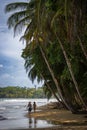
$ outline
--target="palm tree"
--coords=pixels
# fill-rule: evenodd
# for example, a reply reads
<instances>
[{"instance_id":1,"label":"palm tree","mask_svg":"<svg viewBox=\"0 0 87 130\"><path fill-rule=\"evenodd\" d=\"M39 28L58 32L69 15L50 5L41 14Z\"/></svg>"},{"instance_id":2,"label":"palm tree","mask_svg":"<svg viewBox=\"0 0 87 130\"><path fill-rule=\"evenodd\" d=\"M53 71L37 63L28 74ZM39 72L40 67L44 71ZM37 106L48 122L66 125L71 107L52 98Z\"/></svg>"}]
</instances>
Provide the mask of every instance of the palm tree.
<instances>
[{"instance_id":1,"label":"palm tree","mask_svg":"<svg viewBox=\"0 0 87 130\"><path fill-rule=\"evenodd\" d=\"M38 37L39 33L43 33L42 32L38 30L41 28L38 27L40 22L39 16L40 14L39 9L41 9L42 5L41 7L41 2L43 3L43 1L38 1L40 2L38 3L35 1L31 1L28 3L29 2L23 3L16 3L8 4L6 7L6 12L11 12L11 11L19 9L19 8L24 9L25 9L25 10L21 12L22 11L13 14L9 17L8 22L8 24L9 28L14 27L14 32L16 32L18 28L19 31L21 31L20 28L21 30L23 26L24 28L26 24L26 30L25 28L24 36L21 38L25 38L27 46L30 42L34 43L31 45L34 46L32 45L36 43L35 42L37 43L38 41L39 35ZM54 81L56 86L57 86L58 92L60 96L65 103L68 108L69 108L68 104L67 104L63 98L63 97L60 90L59 85L49 64L44 54L43 50L40 45L41 44L39 41L39 44L40 50L50 72ZM36 9L36 10L33 9L37 8ZM32 39L33 37L33 41ZM24 5L26 6L23 6Z\"/></svg>"},{"instance_id":2,"label":"palm tree","mask_svg":"<svg viewBox=\"0 0 87 130\"><path fill-rule=\"evenodd\" d=\"M60 39L62 38L63 40L61 40L65 42L66 39L63 38L66 38L65 36L67 35L65 34L63 34L66 33L66 30L68 31L68 28L67 30L68 26L68 22L66 21L68 21L67 17L69 16L65 16L66 20L65 18L65 23L63 17L64 17L63 13L61 13L59 12L58 14L58 11L62 10L61 12L63 12L63 10L63 9L57 9L56 13L57 12L56 14L55 14L52 20L52 22L51 26L53 26L53 29L59 44L60 44L60 46L64 55L66 62L70 72L72 79L78 94L79 98L80 99L82 103L84 108L86 108L86 106L82 98L78 88L79 88L78 85L78 84L75 78L74 74L72 70L71 64L68 57L66 52L64 48L64 46ZM55 22L58 22L59 21L59 24L61 22L66 25L67 22L67 28L66 27L65 25L64 28L66 28L65 31L65 32L64 31L63 29L63 32L59 32L62 30L58 30L56 26L55 26L57 23ZM75 18L77 17L74 17L74 27L73 28L74 32L74 36L76 32L76 25L75 21L76 23ZM66 0L65 3L66 6L68 4ZM66 11L66 7L65 5L65 9ZM56 20L57 18L58 20L58 21ZM63 37L60 36L63 35ZM68 15L67 12L66 14ZM60 19L59 17L60 15ZM73 24L72 22L71 24ZM73 40L75 40L74 38ZM53 25L54 23L54 26ZM60 27L60 24L59 25Z\"/></svg>"},{"instance_id":3,"label":"palm tree","mask_svg":"<svg viewBox=\"0 0 87 130\"><path fill-rule=\"evenodd\" d=\"M56 78L53 68L52 70L52 66L49 61L49 56L48 58L46 48L49 47L49 43L54 41L56 38L60 44L61 47L68 66L70 72L75 85L77 91L82 102L83 104L83 102L80 96L80 92L79 94L77 83L73 74L72 71L68 57L63 45L60 40L59 37L59 36L64 37L63 39L66 40L65 38L66 29L65 22L62 18L61 16L59 19L59 25L57 24L56 20L58 17L59 16L63 15L63 9L64 9L62 5L64 5L61 1L57 1L57 0L55 2L50 0L45 1L41 0L35 1L37 0L32 0L28 2L16 3L8 4L6 7L6 12L17 11L18 9L18 12L11 15L8 20L8 24L9 28L14 28L14 32L17 33L18 30L20 33L23 28L25 29L24 34L21 38L21 39L25 39L26 43L26 46L24 50L23 51L24 56L25 54L25 59L27 62L26 67L28 71L31 64L31 70L29 74L30 77L31 75L31 79L34 80L37 74L40 80L41 78L40 74L42 74L38 67L34 66L38 69L34 70L36 69L33 70L32 66L35 65L36 61L32 62L33 61L32 59L30 64L30 60L33 56L32 54L34 50L38 47L39 48L44 61L51 75L57 89L59 95L62 100L69 110L73 111L73 108L68 105L64 97L63 96L62 89L60 83L59 78L60 77ZM53 29L52 27L55 22L55 26L59 29L57 31L57 36L53 33L55 28ZM70 23L67 21L68 15L67 15L66 16L67 34L68 32L69 27L68 23ZM65 30L61 30L61 26L60 25L62 25L61 22L65 23L64 24L64 28ZM66 5L67 5L67 1L65 1L65 5ZM66 10L65 14L67 14L67 10ZM19 9L22 9L20 12ZM48 3L51 2L51 4ZM31 73L34 72L33 74ZM56 15L55 13L56 11ZM60 35L59 33L60 31ZM38 72L39 70L39 74ZM59 6L56 6L57 5ZM37 53L36 54L37 56Z\"/></svg>"},{"instance_id":4,"label":"palm tree","mask_svg":"<svg viewBox=\"0 0 87 130\"><path fill-rule=\"evenodd\" d=\"M60 34L58 33L58 35L55 36L56 36L60 45L63 53L68 67L71 75L72 79L75 86L76 90L77 91L80 101L82 102L83 106L86 109L86 106L82 98L78 88L79 88L73 72L71 67L71 64L68 58L67 54L61 41L61 42L59 37L61 33ZM75 23L75 17L74 17L74 29L76 25L75 25L76 23ZM58 82L55 81L56 84L56 86L60 86L57 84ZM44 57L44 54L43 54L43 57L44 57L46 63L47 62L45 58L46 56ZM53 75L52 76L54 80L55 80L55 76ZM51 74L54 74L52 73L52 70L49 70L51 72ZM60 20L63 20L60 18ZM76 29L74 30L76 32ZM48 67L50 69L50 66ZM65 1L66 4L66 1ZM40 21L40 18L39 21ZM59 33L59 30L58 30ZM75 32L74 35L75 35ZM58 91L60 91L58 90ZM53 4L54 4L54 3ZM58 9L59 10L59 9ZM58 11L57 12L58 12ZM54 28L55 29L55 28ZM59 36L58 35L59 35ZM42 49L42 48L41 48ZM42 50L41 50L42 51ZM43 52L42 53L43 53ZM61 92L60 93L61 93Z\"/></svg>"}]
</instances>

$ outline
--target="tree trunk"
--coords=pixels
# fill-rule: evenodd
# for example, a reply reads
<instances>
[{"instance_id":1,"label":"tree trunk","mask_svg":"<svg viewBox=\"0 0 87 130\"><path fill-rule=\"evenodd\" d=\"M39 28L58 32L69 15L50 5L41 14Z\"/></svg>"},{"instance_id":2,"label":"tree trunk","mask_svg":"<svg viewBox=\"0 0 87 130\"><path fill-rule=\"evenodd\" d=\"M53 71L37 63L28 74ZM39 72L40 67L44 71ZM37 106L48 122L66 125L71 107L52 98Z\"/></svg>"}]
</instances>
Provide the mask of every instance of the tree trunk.
<instances>
[{"instance_id":1,"label":"tree trunk","mask_svg":"<svg viewBox=\"0 0 87 130\"><path fill-rule=\"evenodd\" d=\"M84 55L87 61L87 54L85 50L81 41L80 37L78 36L79 43L83 52Z\"/></svg>"},{"instance_id":2,"label":"tree trunk","mask_svg":"<svg viewBox=\"0 0 87 130\"><path fill-rule=\"evenodd\" d=\"M68 68L72 78L74 84L77 92L80 100L82 103L84 108L86 109L86 105L83 100L79 91L77 81L76 81L72 70L70 61L69 60L65 50L61 41L58 37L57 35L56 35L61 48L65 58Z\"/></svg>"},{"instance_id":3,"label":"tree trunk","mask_svg":"<svg viewBox=\"0 0 87 130\"><path fill-rule=\"evenodd\" d=\"M74 111L67 103L63 97L61 93L61 92L58 81L56 79L54 75L53 71L50 66L47 60L43 50L41 46L39 45L40 50L43 57L48 68L54 82L57 88L57 90L61 99L65 105L67 109L68 109L73 112Z\"/></svg>"},{"instance_id":4,"label":"tree trunk","mask_svg":"<svg viewBox=\"0 0 87 130\"><path fill-rule=\"evenodd\" d=\"M54 96L58 101L59 102L61 103L58 97L54 91L47 82L43 75L41 73L41 75L45 82L48 88Z\"/></svg>"}]
</instances>

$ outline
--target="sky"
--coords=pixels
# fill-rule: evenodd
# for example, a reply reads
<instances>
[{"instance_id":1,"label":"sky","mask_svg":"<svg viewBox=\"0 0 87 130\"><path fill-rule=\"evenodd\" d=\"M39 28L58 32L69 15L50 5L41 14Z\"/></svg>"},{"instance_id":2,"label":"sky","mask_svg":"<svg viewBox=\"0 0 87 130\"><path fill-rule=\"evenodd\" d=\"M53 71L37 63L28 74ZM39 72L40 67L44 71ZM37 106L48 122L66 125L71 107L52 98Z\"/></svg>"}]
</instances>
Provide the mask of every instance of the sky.
<instances>
[{"instance_id":1,"label":"sky","mask_svg":"<svg viewBox=\"0 0 87 130\"><path fill-rule=\"evenodd\" d=\"M42 83L38 84L36 80L32 85L32 83L28 77L26 71L24 67L24 60L21 56L22 51L25 45L21 42L19 42L21 36L19 35L14 38L14 34L13 30L9 30L7 24L7 20L10 14L6 14L4 10L5 9L5 5L13 2L24 1L22 0L0 0L0 87L13 86L30 87L32 87L37 86L37 87L42 85Z\"/></svg>"}]
</instances>

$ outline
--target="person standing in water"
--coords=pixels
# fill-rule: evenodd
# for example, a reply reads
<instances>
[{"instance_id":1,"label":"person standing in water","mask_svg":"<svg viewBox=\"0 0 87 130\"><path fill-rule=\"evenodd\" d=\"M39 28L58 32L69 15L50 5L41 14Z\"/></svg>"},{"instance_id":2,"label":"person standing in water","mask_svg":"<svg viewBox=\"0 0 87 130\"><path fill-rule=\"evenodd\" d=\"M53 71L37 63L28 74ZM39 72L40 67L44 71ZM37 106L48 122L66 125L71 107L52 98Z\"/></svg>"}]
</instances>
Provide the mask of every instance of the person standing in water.
<instances>
[{"instance_id":1,"label":"person standing in water","mask_svg":"<svg viewBox=\"0 0 87 130\"><path fill-rule=\"evenodd\" d=\"M35 113L36 110L36 102L33 103L33 109Z\"/></svg>"},{"instance_id":2,"label":"person standing in water","mask_svg":"<svg viewBox=\"0 0 87 130\"><path fill-rule=\"evenodd\" d=\"M28 112L30 113L32 110L32 105L30 101L28 104Z\"/></svg>"}]
</instances>

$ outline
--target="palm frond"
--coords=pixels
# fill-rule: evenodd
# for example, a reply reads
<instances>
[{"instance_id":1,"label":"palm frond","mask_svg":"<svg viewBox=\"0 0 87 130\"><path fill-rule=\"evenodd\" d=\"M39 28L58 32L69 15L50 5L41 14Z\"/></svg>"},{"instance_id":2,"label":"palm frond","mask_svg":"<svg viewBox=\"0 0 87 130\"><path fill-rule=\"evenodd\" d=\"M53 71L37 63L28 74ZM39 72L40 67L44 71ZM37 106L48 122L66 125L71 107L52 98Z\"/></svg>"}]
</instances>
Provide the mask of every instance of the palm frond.
<instances>
[{"instance_id":1,"label":"palm frond","mask_svg":"<svg viewBox=\"0 0 87 130\"><path fill-rule=\"evenodd\" d=\"M21 33L23 29L24 29L28 26L26 26L27 22L29 25L30 21L28 16L25 17L19 21L18 21L14 27L14 36L17 32L18 30L18 33Z\"/></svg>"},{"instance_id":2,"label":"palm frond","mask_svg":"<svg viewBox=\"0 0 87 130\"><path fill-rule=\"evenodd\" d=\"M7 5L6 4L5 11L6 13L14 11L22 9L20 10L22 10L26 9L28 6L28 2L17 2L15 3L11 3Z\"/></svg>"},{"instance_id":3,"label":"palm frond","mask_svg":"<svg viewBox=\"0 0 87 130\"><path fill-rule=\"evenodd\" d=\"M24 18L25 18L27 12L26 11L26 10L18 12L17 12L13 14L9 17L7 22L8 26L8 28L11 28L15 26L17 22Z\"/></svg>"}]
</instances>

